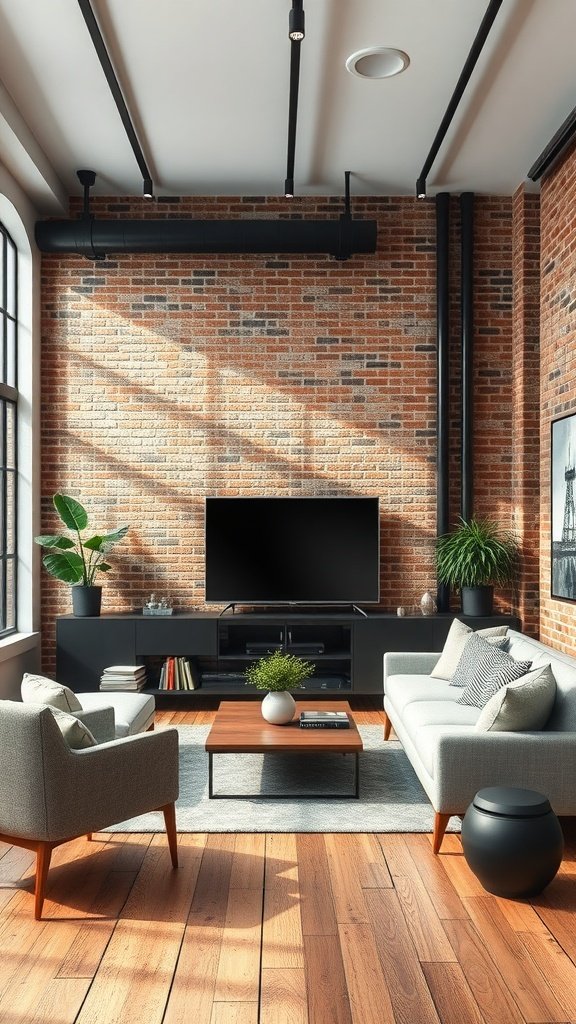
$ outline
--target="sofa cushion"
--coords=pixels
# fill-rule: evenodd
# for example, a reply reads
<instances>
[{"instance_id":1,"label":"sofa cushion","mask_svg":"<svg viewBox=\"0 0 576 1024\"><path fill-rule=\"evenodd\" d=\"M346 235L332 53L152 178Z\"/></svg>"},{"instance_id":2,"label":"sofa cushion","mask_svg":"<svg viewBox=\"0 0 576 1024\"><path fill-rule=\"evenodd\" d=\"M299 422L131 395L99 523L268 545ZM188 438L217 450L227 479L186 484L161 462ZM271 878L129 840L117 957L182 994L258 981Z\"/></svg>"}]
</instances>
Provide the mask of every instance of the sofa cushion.
<instances>
[{"instance_id":1,"label":"sofa cushion","mask_svg":"<svg viewBox=\"0 0 576 1024\"><path fill-rule=\"evenodd\" d=\"M141 693L113 691L104 692L88 692L80 694L82 707L87 710L109 706L114 707L115 723L115 733L117 738L136 734L147 729L153 724L155 711L155 701L153 696Z\"/></svg>"},{"instance_id":2,"label":"sofa cushion","mask_svg":"<svg viewBox=\"0 0 576 1024\"><path fill-rule=\"evenodd\" d=\"M72 749L83 749L97 745L97 741L87 727L74 716L51 706L50 709L67 745Z\"/></svg>"},{"instance_id":3,"label":"sofa cushion","mask_svg":"<svg viewBox=\"0 0 576 1024\"><path fill-rule=\"evenodd\" d=\"M466 646L457 671L460 678L468 680L459 699L460 703L482 708L500 687L528 672L531 667L531 661L516 661L509 655L496 649L480 638L473 637Z\"/></svg>"},{"instance_id":4,"label":"sofa cushion","mask_svg":"<svg viewBox=\"0 0 576 1024\"><path fill-rule=\"evenodd\" d=\"M546 727L546 731L576 732L576 660L568 655L539 642L532 638L511 630L509 650L514 657L533 658L533 668L549 662L556 681L556 696L554 706Z\"/></svg>"},{"instance_id":5,"label":"sofa cushion","mask_svg":"<svg viewBox=\"0 0 576 1024\"><path fill-rule=\"evenodd\" d=\"M21 695L23 703L45 704L65 712L72 712L81 710L81 705L74 692L67 687L49 678L38 674L24 673L21 685Z\"/></svg>"},{"instance_id":6,"label":"sofa cushion","mask_svg":"<svg viewBox=\"0 0 576 1024\"><path fill-rule=\"evenodd\" d=\"M439 742L443 736L453 735L469 737L472 743L475 734L475 724L453 724L449 725L442 723L440 724L431 724L419 728L416 746L421 761L431 778L435 777L436 761ZM466 764L462 763L461 770L462 776L466 775Z\"/></svg>"},{"instance_id":7,"label":"sofa cushion","mask_svg":"<svg viewBox=\"0 0 576 1024\"><path fill-rule=\"evenodd\" d=\"M549 663L531 671L513 682L505 685L491 697L480 713L475 726L478 731L517 731L540 730L544 727L550 715L554 702L556 691L556 682Z\"/></svg>"},{"instance_id":8,"label":"sofa cushion","mask_svg":"<svg viewBox=\"0 0 576 1024\"><path fill-rule=\"evenodd\" d=\"M386 697L400 716L403 714L406 707L416 701L432 701L456 703L461 691L450 687L446 680L434 680L425 675L396 674L389 677L386 682Z\"/></svg>"},{"instance_id":9,"label":"sofa cushion","mask_svg":"<svg viewBox=\"0 0 576 1024\"><path fill-rule=\"evenodd\" d=\"M450 680L453 676L466 644L475 631L456 617L452 622L440 658L430 673L432 677ZM475 632L485 638L491 637L502 638L506 636L509 628L505 625L490 627Z\"/></svg>"},{"instance_id":10,"label":"sofa cushion","mask_svg":"<svg viewBox=\"0 0 576 1024\"><path fill-rule=\"evenodd\" d=\"M431 725L464 726L475 726L481 713L478 708L461 704L457 701L420 701L412 703L405 708L402 718L405 727L417 747L419 743L419 735L417 731L424 727Z\"/></svg>"}]
</instances>

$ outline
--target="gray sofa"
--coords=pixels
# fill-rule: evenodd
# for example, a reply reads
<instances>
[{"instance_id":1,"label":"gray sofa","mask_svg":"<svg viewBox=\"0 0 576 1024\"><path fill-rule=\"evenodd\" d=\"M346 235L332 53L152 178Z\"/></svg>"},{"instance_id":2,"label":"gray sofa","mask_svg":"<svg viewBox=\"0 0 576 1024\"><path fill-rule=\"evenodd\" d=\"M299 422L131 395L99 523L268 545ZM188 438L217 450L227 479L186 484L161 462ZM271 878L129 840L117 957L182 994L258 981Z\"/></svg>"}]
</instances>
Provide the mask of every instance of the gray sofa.
<instances>
[{"instance_id":1,"label":"gray sofa","mask_svg":"<svg viewBox=\"0 0 576 1024\"><path fill-rule=\"evenodd\" d=\"M481 710L456 703L463 690L428 675L440 657L438 653L387 653L384 657L384 708L386 715L385 740L393 727L435 811L434 834L434 852L438 853L450 815L463 815L478 789L488 786L509 785L533 789L545 793L558 815L576 815L576 660L511 629L506 650L517 660L531 660L534 668L549 662L556 679L557 687L554 707L546 728L537 732L479 732L474 729Z\"/></svg>"}]
</instances>

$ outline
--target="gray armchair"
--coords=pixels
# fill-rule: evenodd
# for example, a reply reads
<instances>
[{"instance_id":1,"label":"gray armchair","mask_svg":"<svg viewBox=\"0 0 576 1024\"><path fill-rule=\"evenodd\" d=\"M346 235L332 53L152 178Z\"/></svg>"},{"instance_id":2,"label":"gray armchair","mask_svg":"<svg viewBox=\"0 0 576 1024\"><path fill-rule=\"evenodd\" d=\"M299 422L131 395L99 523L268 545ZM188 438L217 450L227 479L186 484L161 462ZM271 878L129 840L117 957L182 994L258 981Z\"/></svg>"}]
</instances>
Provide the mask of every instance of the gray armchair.
<instances>
[{"instance_id":1,"label":"gray armchair","mask_svg":"<svg viewBox=\"0 0 576 1024\"><path fill-rule=\"evenodd\" d=\"M63 843L151 810L163 811L173 868L178 867L175 813L175 801L178 795L178 736L176 730L143 733L75 751L68 747L48 707L0 700L0 840L36 851L35 918L40 920L52 850Z\"/></svg>"}]
</instances>

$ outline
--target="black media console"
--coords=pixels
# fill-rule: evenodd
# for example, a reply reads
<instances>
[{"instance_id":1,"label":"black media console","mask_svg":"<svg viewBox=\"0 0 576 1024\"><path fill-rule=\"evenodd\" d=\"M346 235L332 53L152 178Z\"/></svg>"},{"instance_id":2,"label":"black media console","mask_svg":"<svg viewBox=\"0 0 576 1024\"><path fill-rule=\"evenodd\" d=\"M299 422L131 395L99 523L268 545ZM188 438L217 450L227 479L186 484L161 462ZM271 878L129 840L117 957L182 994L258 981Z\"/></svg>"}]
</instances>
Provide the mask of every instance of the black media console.
<instances>
[{"instance_id":1,"label":"black media console","mask_svg":"<svg viewBox=\"0 0 576 1024\"><path fill-rule=\"evenodd\" d=\"M216 612L199 612L156 618L133 614L103 615L97 618L59 617L56 628L57 652L56 674L58 681L77 691L98 690L102 669L113 664L144 664L147 669L147 692L153 692L166 702L194 701L198 696L248 696L259 692L245 685L243 675L247 666L271 650L281 647L314 663L315 670L304 689L310 697L382 694L383 655L387 651L441 651L454 614L399 617L391 614L371 613L365 617L353 612L287 613L254 612L223 616ZM168 656L183 656L190 661L199 688L193 690L157 691L161 665ZM521 621L514 616L498 615L480 619L458 615L475 629L504 623L519 630Z\"/></svg>"}]
</instances>

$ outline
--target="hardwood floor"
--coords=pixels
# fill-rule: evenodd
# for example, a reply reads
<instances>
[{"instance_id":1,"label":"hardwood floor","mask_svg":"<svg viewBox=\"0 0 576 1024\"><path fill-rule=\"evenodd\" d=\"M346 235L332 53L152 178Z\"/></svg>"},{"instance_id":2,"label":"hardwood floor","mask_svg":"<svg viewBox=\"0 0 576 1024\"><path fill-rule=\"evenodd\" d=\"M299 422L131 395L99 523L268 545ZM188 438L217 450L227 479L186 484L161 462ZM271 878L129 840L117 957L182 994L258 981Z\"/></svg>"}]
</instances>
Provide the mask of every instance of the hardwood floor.
<instances>
[{"instance_id":1,"label":"hardwood floor","mask_svg":"<svg viewBox=\"0 0 576 1024\"><path fill-rule=\"evenodd\" d=\"M55 850L42 922L33 921L32 853L4 845L0 847L0 1021L4 1024L310 1024L535 1024L541 1022L576 1024L576 829L569 823L565 857L559 875L541 896L526 903L489 897L466 867L457 835L446 836L440 857L433 856L431 835L204 834L179 836L180 869L172 872L165 835L95 834L93 842L80 840ZM210 710L159 714L160 724L211 720ZM382 720L378 710L355 711L360 723Z\"/></svg>"}]
</instances>

